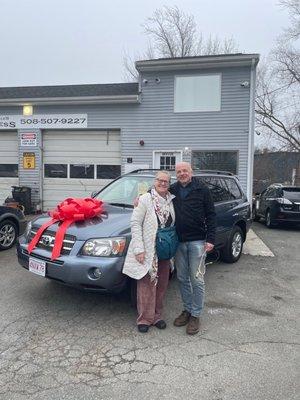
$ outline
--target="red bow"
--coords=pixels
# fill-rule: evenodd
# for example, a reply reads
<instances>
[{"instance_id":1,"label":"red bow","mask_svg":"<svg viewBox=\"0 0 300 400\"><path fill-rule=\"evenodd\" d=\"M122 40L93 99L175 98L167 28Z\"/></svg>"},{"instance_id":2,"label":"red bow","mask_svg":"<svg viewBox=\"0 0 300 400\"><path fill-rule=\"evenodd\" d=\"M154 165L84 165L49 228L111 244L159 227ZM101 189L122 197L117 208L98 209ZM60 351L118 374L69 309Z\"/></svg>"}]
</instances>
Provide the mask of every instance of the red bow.
<instances>
[{"instance_id":1,"label":"red bow","mask_svg":"<svg viewBox=\"0 0 300 400\"><path fill-rule=\"evenodd\" d=\"M89 219L100 215L103 210L103 202L100 200L89 198L67 198L56 207L57 208L48 212L48 213L52 218L40 227L28 246L28 252L31 253L38 243L44 231L51 225L57 222L62 222L57 231L55 237L54 246L52 251L51 260L57 259L60 255L66 230L73 222Z\"/></svg>"}]
</instances>

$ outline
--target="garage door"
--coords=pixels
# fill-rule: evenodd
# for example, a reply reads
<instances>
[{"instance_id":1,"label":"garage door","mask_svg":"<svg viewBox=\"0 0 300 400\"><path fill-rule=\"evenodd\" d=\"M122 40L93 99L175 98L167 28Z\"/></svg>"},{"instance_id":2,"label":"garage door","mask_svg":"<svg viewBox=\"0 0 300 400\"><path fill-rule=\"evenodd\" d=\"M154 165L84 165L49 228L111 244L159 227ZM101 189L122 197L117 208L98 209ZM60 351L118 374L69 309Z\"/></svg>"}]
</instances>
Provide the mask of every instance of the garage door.
<instances>
[{"instance_id":1,"label":"garage door","mask_svg":"<svg viewBox=\"0 0 300 400\"><path fill-rule=\"evenodd\" d=\"M16 132L6 131L0 131L0 204L4 204L3 203L7 196L11 196L11 186L17 185L19 184L18 173L18 141Z\"/></svg>"},{"instance_id":2,"label":"garage door","mask_svg":"<svg viewBox=\"0 0 300 400\"><path fill-rule=\"evenodd\" d=\"M92 191L98 190L116 177L120 175L121 171L121 156L120 135L120 131L43 131L43 171L44 175L43 184L43 210L53 209L58 203L68 197L89 197Z\"/></svg>"}]
</instances>

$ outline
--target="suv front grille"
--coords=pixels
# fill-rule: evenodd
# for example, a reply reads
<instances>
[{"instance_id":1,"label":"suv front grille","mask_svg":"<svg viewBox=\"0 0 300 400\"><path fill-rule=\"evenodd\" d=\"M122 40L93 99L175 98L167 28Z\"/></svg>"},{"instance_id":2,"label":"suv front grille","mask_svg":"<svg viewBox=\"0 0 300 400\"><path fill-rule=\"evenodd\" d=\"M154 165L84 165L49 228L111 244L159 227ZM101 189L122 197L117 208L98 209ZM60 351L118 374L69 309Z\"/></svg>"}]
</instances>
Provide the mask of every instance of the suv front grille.
<instances>
[{"instance_id":1,"label":"suv front grille","mask_svg":"<svg viewBox=\"0 0 300 400\"><path fill-rule=\"evenodd\" d=\"M49 230L46 230L41 237L36 247L39 248L47 250L51 252L54 246L55 235L56 233ZM70 254L76 240L76 237L71 235L66 234L63 241L63 246L61 252L62 255L66 255ZM37 230L31 230L29 237L29 242L31 241L35 234L36 234Z\"/></svg>"}]
</instances>

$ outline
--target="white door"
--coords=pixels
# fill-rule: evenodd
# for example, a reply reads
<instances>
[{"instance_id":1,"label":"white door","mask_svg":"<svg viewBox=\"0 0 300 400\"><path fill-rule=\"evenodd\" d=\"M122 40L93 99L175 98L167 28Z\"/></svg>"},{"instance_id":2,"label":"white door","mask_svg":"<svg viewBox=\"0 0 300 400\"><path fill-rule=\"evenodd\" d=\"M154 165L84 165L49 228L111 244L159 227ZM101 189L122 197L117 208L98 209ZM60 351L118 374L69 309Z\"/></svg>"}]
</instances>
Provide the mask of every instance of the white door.
<instances>
[{"instance_id":1,"label":"white door","mask_svg":"<svg viewBox=\"0 0 300 400\"><path fill-rule=\"evenodd\" d=\"M120 131L43 131L43 138L43 210L53 209L60 202L66 198L71 197L90 197L92 192L100 189L121 173L121 160Z\"/></svg>"},{"instance_id":2,"label":"white door","mask_svg":"<svg viewBox=\"0 0 300 400\"><path fill-rule=\"evenodd\" d=\"M174 170L176 164L182 161L182 152L180 151L154 151L153 160L153 168L158 169L170 170Z\"/></svg>"},{"instance_id":3,"label":"white door","mask_svg":"<svg viewBox=\"0 0 300 400\"><path fill-rule=\"evenodd\" d=\"M16 186L19 184L18 171L18 142L17 133L12 131L0 131L0 205L2 205L7 197L11 197L11 186Z\"/></svg>"}]
</instances>

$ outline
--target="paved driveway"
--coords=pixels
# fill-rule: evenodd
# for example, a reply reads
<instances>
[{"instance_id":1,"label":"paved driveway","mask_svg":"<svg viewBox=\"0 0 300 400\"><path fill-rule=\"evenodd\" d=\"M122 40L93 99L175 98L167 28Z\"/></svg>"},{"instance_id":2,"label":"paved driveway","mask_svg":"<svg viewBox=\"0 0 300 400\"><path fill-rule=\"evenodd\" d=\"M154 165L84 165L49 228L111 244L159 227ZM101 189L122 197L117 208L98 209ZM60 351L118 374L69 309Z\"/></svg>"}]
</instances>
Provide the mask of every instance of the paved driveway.
<instances>
[{"instance_id":1,"label":"paved driveway","mask_svg":"<svg viewBox=\"0 0 300 400\"><path fill-rule=\"evenodd\" d=\"M168 326L164 332L154 328L146 335L139 334L135 327L135 313L124 297L114 297L83 293L56 284L33 275L17 266L15 250L0 253L0 396L1 400L32 399L149 399L254 400L296 399L299 365L299 325L296 318L299 305L300 230L292 229L267 230L262 224L254 224L254 230L274 253L276 257L244 256L235 266L218 263L208 268L206 280L207 294L201 334L191 337L186 336L184 328L174 328L171 321L182 309L176 280L171 282L166 301L166 319Z\"/></svg>"}]
</instances>

